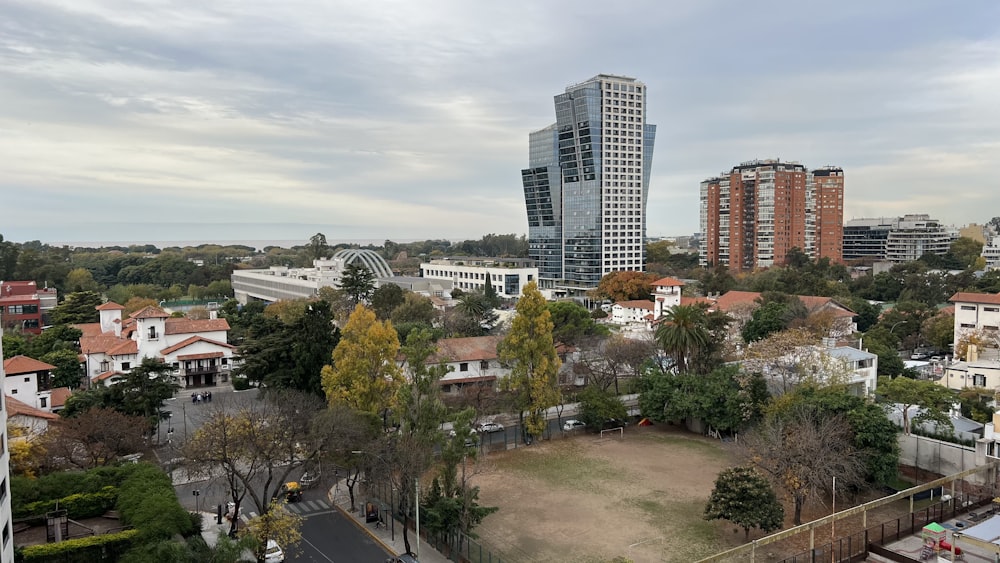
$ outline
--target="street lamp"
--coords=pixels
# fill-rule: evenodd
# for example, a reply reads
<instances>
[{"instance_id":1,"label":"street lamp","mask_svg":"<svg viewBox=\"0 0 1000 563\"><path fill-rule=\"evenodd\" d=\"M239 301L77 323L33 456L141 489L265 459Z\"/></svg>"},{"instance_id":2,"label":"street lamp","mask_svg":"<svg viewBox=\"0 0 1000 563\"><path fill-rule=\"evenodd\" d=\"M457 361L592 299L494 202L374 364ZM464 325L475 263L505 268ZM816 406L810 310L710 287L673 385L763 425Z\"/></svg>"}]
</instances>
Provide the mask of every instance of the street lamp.
<instances>
[{"instance_id":1,"label":"street lamp","mask_svg":"<svg viewBox=\"0 0 1000 563\"><path fill-rule=\"evenodd\" d=\"M909 319L904 319L893 324L889 330L890 334L892 334L895 328L900 325L909 322Z\"/></svg>"},{"instance_id":2,"label":"street lamp","mask_svg":"<svg viewBox=\"0 0 1000 563\"><path fill-rule=\"evenodd\" d=\"M194 489L191 494L195 497L196 501L196 513L200 513L200 490L196 489Z\"/></svg>"}]
</instances>

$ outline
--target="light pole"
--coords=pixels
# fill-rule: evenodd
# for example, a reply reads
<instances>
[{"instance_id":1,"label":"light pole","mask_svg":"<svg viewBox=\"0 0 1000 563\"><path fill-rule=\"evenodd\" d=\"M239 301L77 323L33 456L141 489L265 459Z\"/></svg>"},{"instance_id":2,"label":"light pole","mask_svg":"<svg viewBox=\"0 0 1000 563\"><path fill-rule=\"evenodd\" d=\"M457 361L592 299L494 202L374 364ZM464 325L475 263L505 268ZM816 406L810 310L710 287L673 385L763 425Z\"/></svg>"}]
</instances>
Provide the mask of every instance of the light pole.
<instances>
[{"instance_id":1,"label":"light pole","mask_svg":"<svg viewBox=\"0 0 1000 563\"><path fill-rule=\"evenodd\" d=\"M416 556L419 561L420 547L420 517L419 506L420 498L419 477L415 477L415 526L417 538L416 539ZM353 450L351 453L355 455L368 455L374 457L382 462L388 469L390 465L381 455L370 452L358 450ZM394 527L395 519L392 517L391 530L391 535L394 542Z\"/></svg>"}]
</instances>

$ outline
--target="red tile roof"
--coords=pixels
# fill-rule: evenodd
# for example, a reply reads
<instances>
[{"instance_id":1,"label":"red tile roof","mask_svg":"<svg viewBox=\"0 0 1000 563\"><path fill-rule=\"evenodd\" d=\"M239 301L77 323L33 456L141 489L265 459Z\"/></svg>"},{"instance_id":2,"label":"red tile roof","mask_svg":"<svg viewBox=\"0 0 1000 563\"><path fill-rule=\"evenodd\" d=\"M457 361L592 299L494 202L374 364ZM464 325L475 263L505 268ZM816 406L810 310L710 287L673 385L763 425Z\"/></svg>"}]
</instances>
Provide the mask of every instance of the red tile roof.
<instances>
[{"instance_id":1,"label":"red tile roof","mask_svg":"<svg viewBox=\"0 0 1000 563\"><path fill-rule=\"evenodd\" d=\"M623 308L648 310L652 311L654 307L654 303L650 301L646 300L634 300L630 301L624 301L615 303L614 305L623 307Z\"/></svg>"},{"instance_id":2,"label":"red tile roof","mask_svg":"<svg viewBox=\"0 0 1000 563\"><path fill-rule=\"evenodd\" d=\"M102 334L101 326L100 323L85 323L81 324L76 324L72 326L81 331L83 337L89 337L98 336Z\"/></svg>"},{"instance_id":3,"label":"red tile roof","mask_svg":"<svg viewBox=\"0 0 1000 563\"><path fill-rule=\"evenodd\" d=\"M987 304L1000 304L1000 293L996 294L962 292L958 292L949 299L949 302L956 303L962 302L966 303Z\"/></svg>"},{"instance_id":4,"label":"red tile roof","mask_svg":"<svg viewBox=\"0 0 1000 563\"><path fill-rule=\"evenodd\" d=\"M130 339L125 339L120 341L117 345L106 351L106 353L111 356L130 355L138 355L138 346L137 342Z\"/></svg>"},{"instance_id":5,"label":"red tile roof","mask_svg":"<svg viewBox=\"0 0 1000 563\"><path fill-rule=\"evenodd\" d=\"M102 381L110 378L116 376L124 376L125 374L119 371L112 370L108 371L102 373L95 377L95 380Z\"/></svg>"},{"instance_id":6,"label":"red tile roof","mask_svg":"<svg viewBox=\"0 0 1000 563\"><path fill-rule=\"evenodd\" d=\"M680 301L680 305L687 306L704 303L708 305L712 305L716 302L708 298L704 297L692 297L682 296Z\"/></svg>"},{"instance_id":7,"label":"red tile roof","mask_svg":"<svg viewBox=\"0 0 1000 563\"><path fill-rule=\"evenodd\" d=\"M651 284L652 286L671 287L685 286L685 284L679 280L675 278L671 277L665 277L656 281Z\"/></svg>"},{"instance_id":8,"label":"red tile roof","mask_svg":"<svg viewBox=\"0 0 1000 563\"><path fill-rule=\"evenodd\" d=\"M158 307L148 306L128 316L131 318L137 319L154 318L168 318L171 316Z\"/></svg>"},{"instance_id":9,"label":"red tile roof","mask_svg":"<svg viewBox=\"0 0 1000 563\"><path fill-rule=\"evenodd\" d=\"M830 297L810 296L797 296L810 314L826 309L831 310L835 316L844 317L853 317L857 314ZM725 312L738 305L755 304L762 294L758 292L734 291L721 295L716 301L716 307Z\"/></svg>"},{"instance_id":10,"label":"red tile roof","mask_svg":"<svg viewBox=\"0 0 1000 563\"><path fill-rule=\"evenodd\" d=\"M7 376L41 372L55 369L55 366L34 359L23 355L17 355L3 361L4 372Z\"/></svg>"},{"instance_id":11,"label":"red tile roof","mask_svg":"<svg viewBox=\"0 0 1000 563\"><path fill-rule=\"evenodd\" d=\"M224 353L219 351L215 352L208 352L195 354L185 355L178 355L177 359L181 361L196 360L202 359L219 358L224 357Z\"/></svg>"},{"instance_id":12,"label":"red tile roof","mask_svg":"<svg viewBox=\"0 0 1000 563\"><path fill-rule=\"evenodd\" d=\"M437 342L438 352L429 360L433 362L477 361L498 359L497 347L503 337L493 335L488 336L442 339Z\"/></svg>"},{"instance_id":13,"label":"red tile roof","mask_svg":"<svg viewBox=\"0 0 1000 563\"><path fill-rule=\"evenodd\" d=\"M202 337L203 336L193 336L160 351L161 355L167 355L197 342L205 342L213 345L225 347L231 349L235 349L235 346L222 342Z\"/></svg>"},{"instance_id":14,"label":"red tile roof","mask_svg":"<svg viewBox=\"0 0 1000 563\"><path fill-rule=\"evenodd\" d=\"M167 318L165 325L165 333L169 335L205 332L227 331L231 329L226 319L211 319L195 320L183 318Z\"/></svg>"},{"instance_id":15,"label":"red tile roof","mask_svg":"<svg viewBox=\"0 0 1000 563\"><path fill-rule=\"evenodd\" d=\"M10 416L25 416L50 420L59 420L59 415L41 410L22 402L6 394L6 405Z\"/></svg>"},{"instance_id":16,"label":"red tile roof","mask_svg":"<svg viewBox=\"0 0 1000 563\"><path fill-rule=\"evenodd\" d=\"M117 337L110 333L106 333L94 336L85 336L81 337L80 342L81 351L85 354L100 353L106 353L113 348L119 345L124 339Z\"/></svg>"},{"instance_id":17,"label":"red tile roof","mask_svg":"<svg viewBox=\"0 0 1000 563\"><path fill-rule=\"evenodd\" d=\"M126 308L121 305L114 302L109 301L109 302L103 304L96 307L96 310L100 311L111 310L123 310Z\"/></svg>"},{"instance_id":18,"label":"red tile roof","mask_svg":"<svg viewBox=\"0 0 1000 563\"><path fill-rule=\"evenodd\" d=\"M51 389L50 400L50 406L53 408L60 408L64 406L67 399L71 396L72 392L68 387L60 387Z\"/></svg>"}]
</instances>

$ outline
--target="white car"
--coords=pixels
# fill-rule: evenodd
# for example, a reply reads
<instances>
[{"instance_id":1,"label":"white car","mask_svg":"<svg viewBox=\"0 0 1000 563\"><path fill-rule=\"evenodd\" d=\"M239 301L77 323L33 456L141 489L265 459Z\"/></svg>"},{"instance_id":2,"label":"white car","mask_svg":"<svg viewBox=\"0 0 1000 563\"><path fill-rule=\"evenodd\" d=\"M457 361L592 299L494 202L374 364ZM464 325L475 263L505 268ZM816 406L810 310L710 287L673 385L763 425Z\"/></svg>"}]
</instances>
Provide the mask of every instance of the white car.
<instances>
[{"instance_id":1,"label":"white car","mask_svg":"<svg viewBox=\"0 0 1000 563\"><path fill-rule=\"evenodd\" d=\"M284 563L285 559L283 551L276 541L268 539L265 554L265 563Z\"/></svg>"},{"instance_id":2,"label":"white car","mask_svg":"<svg viewBox=\"0 0 1000 563\"><path fill-rule=\"evenodd\" d=\"M479 425L478 432L483 433L489 433L500 432L504 431L504 427L502 424L494 422L486 422Z\"/></svg>"},{"instance_id":3,"label":"white car","mask_svg":"<svg viewBox=\"0 0 1000 563\"><path fill-rule=\"evenodd\" d=\"M571 431L576 429L585 427L585 423L579 420L571 419L566 421L563 425L563 431Z\"/></svg>"}]
</instances>

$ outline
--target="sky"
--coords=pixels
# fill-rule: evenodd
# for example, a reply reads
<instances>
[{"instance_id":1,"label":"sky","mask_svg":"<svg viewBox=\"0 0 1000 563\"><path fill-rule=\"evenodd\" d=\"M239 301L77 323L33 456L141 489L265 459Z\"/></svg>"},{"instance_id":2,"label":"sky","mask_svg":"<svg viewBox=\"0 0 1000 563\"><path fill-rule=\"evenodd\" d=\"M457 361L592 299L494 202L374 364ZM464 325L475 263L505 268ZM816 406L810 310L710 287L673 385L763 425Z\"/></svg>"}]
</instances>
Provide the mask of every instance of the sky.
<instances>
[{"instance_id":1,"label":"sky","mask_svg":"<svg viewBox=\"0 0 1000 563\"><path fill-rule=\"evenodd\" d=\"M528 233L519 172L528 162L528 133L555 122L553 96L601 72L635 77L647 85L647 119L658 126L650 185L647 234L656 237L697 232L699 182L744 161L765 157L799 161L810 168L838 165L845 169L845 219L924 213L950 224L984 223L1000 211L1000 2L898 0L825 2L706 0L593 1L339 0L1 0L0 5L0 234L12 241L303 240L320 231L329 239L468 239L491 233Z\"/></svg>"}]
</instances>

